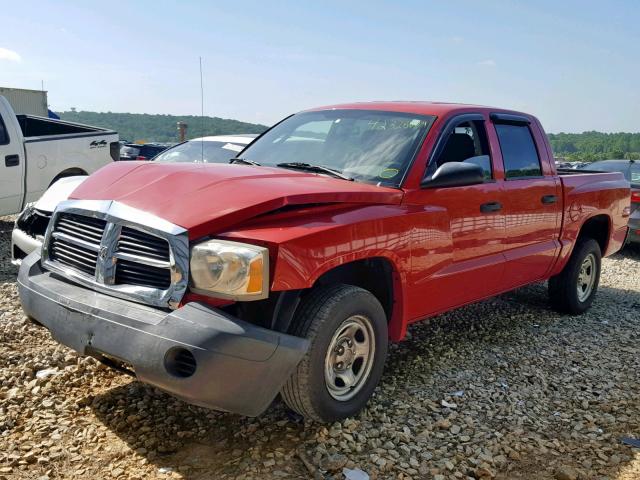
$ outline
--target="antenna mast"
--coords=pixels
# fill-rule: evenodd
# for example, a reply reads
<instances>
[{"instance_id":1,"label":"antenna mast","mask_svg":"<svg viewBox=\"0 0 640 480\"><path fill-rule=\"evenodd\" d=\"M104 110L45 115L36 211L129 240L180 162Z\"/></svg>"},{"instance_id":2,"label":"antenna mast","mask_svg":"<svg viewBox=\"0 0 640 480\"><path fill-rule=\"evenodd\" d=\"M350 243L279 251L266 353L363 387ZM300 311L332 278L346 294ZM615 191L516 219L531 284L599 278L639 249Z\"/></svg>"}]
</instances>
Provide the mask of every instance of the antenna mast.
<instances>
[{"instance_id":1,"label":"antenna mast","mask_svg":"<svg viewBox=\"0 0 640 480\"><path fill-rule=\"evenodd\" d=\"M201 127L202 131L201 144L201 160L204 164L204 122L205 124L204 117L204 102L203 83L202 62L202 58L200 55L199 59L200 75L201 99Z\"/></svg>"}]
</instances>

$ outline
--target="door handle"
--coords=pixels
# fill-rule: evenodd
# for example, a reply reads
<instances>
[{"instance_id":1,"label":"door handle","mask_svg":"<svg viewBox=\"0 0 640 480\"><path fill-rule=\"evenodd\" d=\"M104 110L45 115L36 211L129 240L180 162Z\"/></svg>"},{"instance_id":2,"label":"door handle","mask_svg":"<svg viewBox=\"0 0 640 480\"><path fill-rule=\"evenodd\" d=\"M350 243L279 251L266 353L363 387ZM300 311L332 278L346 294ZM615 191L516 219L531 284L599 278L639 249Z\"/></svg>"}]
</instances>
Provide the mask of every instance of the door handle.
<instances>
[{"instance_id":1,"label":"door handle","mask_svg":"<svg viewBox=\"0 0 640 480\"><path fill-rule=\"evenodd\" d=\"M483 213L490 213L500 211L502 208L502 204L498 202L489 202L480 205L480 211Z\"/></svg>"},{"instance_id":2,"label":"door handle","mask_svg":"<svg viewBox=\"0 0 640 480\"><path fill-rule=\"evenodd\" d=\"M553 204L557 202L557 196L555 195L545 195L541 197L541 200L542 204Z\"/></svg>"},{"instance_id":3,"label":"door handle","mask_svg":"<svg viewBox=\"0 0 640 480\"><path fill-rule=\"evenodd\" d=\"M5 156L5 166L7 167L11 167L18 166L19 164L19 155L15 154L17 155L9 155Z\"/></svg>"}]
</instances>

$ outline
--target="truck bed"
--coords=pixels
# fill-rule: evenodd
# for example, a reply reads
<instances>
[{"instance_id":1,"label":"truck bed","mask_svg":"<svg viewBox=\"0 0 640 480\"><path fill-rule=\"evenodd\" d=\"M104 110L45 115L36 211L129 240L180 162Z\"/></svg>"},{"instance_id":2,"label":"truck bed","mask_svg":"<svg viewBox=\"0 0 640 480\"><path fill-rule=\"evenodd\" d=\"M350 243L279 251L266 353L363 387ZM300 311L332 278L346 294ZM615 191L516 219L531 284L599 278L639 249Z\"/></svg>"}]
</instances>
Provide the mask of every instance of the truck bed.
<instances>
[{"instance_id":1,"label":"truck bed","mask_svg":"<svg viewBox=\"0 0 640 480\"><path fill-rule=\"evenodd\" d=\"M117 133L107 129L53 119L30 115L16 115L19 124L26 142L35 137L57 137L64 138L64 136L82 136L111 135Z\"/></svg>"},{"instance_id":2,"label":"truck bed","mask_svg":"<svg viewBox=\"0 0 640 480\"><path fill-rule=\"evenodd\" d=\"M562 185L564 210L561 235L563 242L563 247L573 244L579 232L580 227L586 219L596 216L602 217L601 231L595 233L597 239L598 234L603 235L602 251L603 257L618 250L625 239L627 218L622 216L623 209L630 204L630 195L629 182L625 179L623 174L618 172L599 172L584 170L567 170L561 169L558 173ZM564 248L561 257L561 262L570 252ZM614 223L609 224L607 213L614 213L610 217ZM610 236L607 243L607 230Z\"/></svg>"}]
</instances>

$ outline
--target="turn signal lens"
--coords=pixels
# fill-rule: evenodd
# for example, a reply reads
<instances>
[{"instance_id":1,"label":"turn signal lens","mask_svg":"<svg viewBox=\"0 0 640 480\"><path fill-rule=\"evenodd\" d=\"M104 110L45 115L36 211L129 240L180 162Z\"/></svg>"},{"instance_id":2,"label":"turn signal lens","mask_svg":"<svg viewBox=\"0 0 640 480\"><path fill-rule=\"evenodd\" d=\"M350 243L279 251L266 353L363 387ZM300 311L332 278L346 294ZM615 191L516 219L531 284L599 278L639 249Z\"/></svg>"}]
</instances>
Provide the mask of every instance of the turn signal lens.
<instances>
[{"instance_id":1,"label":"turn signal lens","mask_svg":"<svg viewBox=\"0 0 640 480\"><path fill-rule=\"evenodd\" d=\"M249 270L249 279L247 287L247 293L260 293L262 289L263 283L263 273L264 275L263 258L257 258L251 262Z\"/></svg>"}]
</instances>

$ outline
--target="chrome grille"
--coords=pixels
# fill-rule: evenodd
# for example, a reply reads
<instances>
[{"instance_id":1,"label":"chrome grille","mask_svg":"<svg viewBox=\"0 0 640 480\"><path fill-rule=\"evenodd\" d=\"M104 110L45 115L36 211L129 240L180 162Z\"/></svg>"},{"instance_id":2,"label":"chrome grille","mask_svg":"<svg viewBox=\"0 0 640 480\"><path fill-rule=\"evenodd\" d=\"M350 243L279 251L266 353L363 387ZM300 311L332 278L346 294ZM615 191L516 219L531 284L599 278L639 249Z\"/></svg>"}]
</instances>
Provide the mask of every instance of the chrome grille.
<instances>
[{"instance_id":1,"label":"chrome grille","mask_svg":"<svg viewBox=\"0 0 640 480\"><path fill-rule=\"evenodd\" d=\"M62 214L57 217L52 235L50 247L50 258L64 265L78 270L87 275L95 276L98 254L102 238L106 225L106 221L99 219L70 214Z\"/></svg>"},{"instance_id":2,"label":"chrome grille","mask_svg":"<svg viewBox=\"0 0 640 480\"><path fill-rule=\"evenodd\" d=\"M176 307L185 293L188 279L189 246L187 231L155 216L112 201L71 200L61 203L54 213L44 240L42 253L43 265L48 269L69 277L96 290L106 292L115 296L162 307Z\"/></svg>"}]
</instances>

